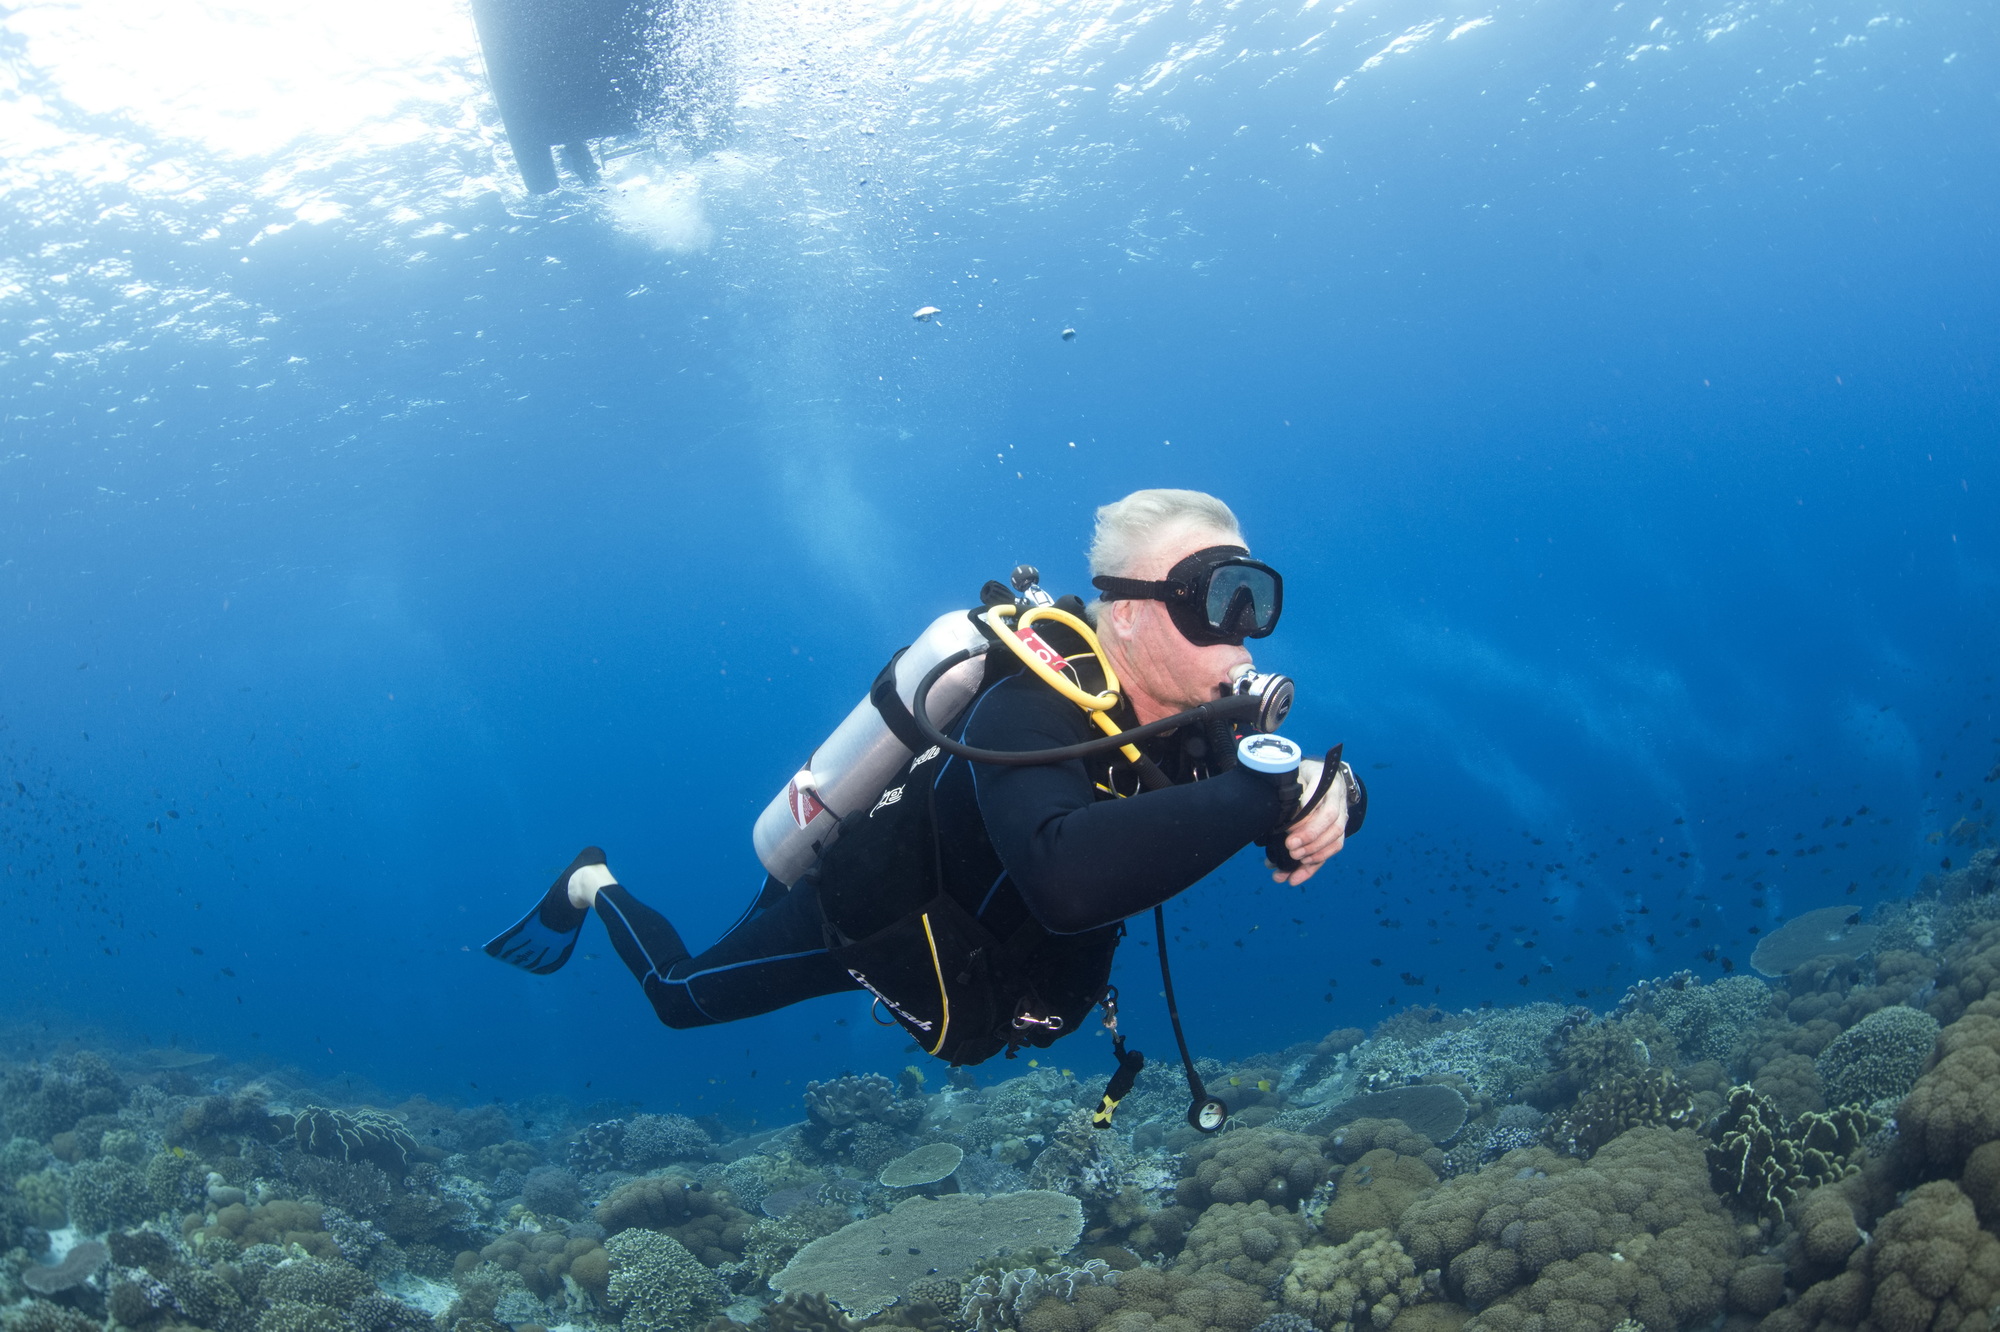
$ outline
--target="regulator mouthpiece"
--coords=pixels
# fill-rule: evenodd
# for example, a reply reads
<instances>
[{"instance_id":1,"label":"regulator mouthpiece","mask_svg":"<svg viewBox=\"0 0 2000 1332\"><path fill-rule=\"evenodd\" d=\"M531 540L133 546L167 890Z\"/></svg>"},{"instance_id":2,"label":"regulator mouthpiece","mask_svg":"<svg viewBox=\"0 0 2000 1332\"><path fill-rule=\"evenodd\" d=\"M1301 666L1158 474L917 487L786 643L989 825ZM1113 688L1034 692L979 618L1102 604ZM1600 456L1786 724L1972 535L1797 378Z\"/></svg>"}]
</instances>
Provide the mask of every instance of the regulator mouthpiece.
<instances>
[{"instance_id":1,"label":"regulator mouthpiece","mask_svg":"<svg viewBox=\"0 0 2000 1332\"><path fill-rule=\"evenodd\" d=\"M1294 701L1295 687L1290 677L1274 673L1259 673L1252 664L1245 663L1231 670L1229 693L1234 696L1256 698L1259 702L1258 712L1250 724L1256 731L1273 732L1279 729L1288 715Z\"/></svg>"}]
</instances>

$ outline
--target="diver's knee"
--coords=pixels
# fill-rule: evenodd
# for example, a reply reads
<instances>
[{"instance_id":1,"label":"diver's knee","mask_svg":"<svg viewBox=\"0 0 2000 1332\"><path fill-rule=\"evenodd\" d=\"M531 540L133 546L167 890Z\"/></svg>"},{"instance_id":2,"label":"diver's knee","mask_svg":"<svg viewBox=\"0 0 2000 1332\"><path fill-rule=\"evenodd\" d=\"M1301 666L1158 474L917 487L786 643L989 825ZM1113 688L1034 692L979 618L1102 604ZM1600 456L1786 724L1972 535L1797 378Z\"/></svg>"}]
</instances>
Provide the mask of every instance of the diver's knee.
<instances>
[{"instance_id":1,"label":"diver's knee","mask_svg":"<svg viewBox=\"0 0 2000 1332\"><path fill-rule=\"evenodd\" d=\"M657 978L647 978L644 988L659 1020L672 1029L687 1029L715 1024L717 1020L706 1013L695 1003L686 985L660 982Z\"/></svg>"}]
</instances>

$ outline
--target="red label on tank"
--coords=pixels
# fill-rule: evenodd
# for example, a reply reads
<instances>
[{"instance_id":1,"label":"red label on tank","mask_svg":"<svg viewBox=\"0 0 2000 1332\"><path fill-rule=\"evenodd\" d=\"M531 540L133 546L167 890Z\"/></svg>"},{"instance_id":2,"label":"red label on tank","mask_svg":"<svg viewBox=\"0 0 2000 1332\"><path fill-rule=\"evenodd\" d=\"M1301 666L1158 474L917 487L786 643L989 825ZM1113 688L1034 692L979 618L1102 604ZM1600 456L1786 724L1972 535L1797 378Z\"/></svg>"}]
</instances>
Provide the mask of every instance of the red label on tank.
<instances>
[{"instance_id":1,"label":"red label on tank","mask_svg":"<svg viewBox=\"0 0 2000 1332\"><path fill-rule=\"evenodd\" d=\"M826 808L809 782L810 773L800 773L789 783L787 790L787 798L789 809L797 827L804 829Z\"/></svg>"},{"instance_id":2,"label":"red label on tank","mask_svg":"<svg viewBox=\"0 0 2000 1332\"><path fill-rule=\"evenodd\" d=\"M1068 666L1066 660L1031 629L1015 630L1016 635L1029 649L1038 658L1051 669L1060 671Z\"/></svg>"}]
</instances>

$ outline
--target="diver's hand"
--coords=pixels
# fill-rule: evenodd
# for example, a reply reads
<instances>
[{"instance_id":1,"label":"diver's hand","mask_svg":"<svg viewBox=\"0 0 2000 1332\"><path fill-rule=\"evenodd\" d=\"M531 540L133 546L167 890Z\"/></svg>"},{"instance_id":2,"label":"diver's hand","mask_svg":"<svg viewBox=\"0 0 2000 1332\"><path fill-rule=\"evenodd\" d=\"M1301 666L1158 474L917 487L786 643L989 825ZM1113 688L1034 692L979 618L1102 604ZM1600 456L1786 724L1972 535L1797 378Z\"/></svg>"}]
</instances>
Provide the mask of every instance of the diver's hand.
<instances>
[{"instance_id":1,"label":"diver's hand","mask_svg":"<svg viewBox=\"0 0 2000 1332\"><path fill-rule=\"evenodd\" d=\"M1297 886L1311 878L1323 864L1342 849L1346 832L1347 802L1336 790L1305 818L1285 831L1285 849L1299 865L1294 871L1273 869L1273 881ZM1308 759L1301 763L1298 774L1305 800L1309 802L1324 776L1322 760Z\"/></svg>"}]
</instances>

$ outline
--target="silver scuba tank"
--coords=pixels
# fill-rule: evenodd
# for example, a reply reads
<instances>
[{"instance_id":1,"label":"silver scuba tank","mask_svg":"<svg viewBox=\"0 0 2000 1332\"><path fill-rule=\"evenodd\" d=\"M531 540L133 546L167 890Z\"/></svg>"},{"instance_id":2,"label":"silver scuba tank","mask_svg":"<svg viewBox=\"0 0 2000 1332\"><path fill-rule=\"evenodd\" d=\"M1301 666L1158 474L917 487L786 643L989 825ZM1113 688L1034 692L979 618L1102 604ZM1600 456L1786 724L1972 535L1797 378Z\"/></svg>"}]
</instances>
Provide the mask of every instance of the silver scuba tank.
<instances>
[{"instance_id":1,"label":"silver scuba tank","mask_svg":"<svg viewBox=\"0 0 2000 1332\"><path fill-rule=\"evenodd\" d=\"M753 844L763 865L774 879L789 886L796 881L838 834L839 821L845 814L872 806L913 753L891 731L869 697L864 697L763 811L753 827ZM940 616L897 659L894 688L905 707L910 707L918 684L935 665L954 652L979 648L985 640L963 609ZM946 673L929 692L928 714L939 727L949 726L974 695L986 669L983 657L975 656Z\"/></svg>"}]
</instances>

